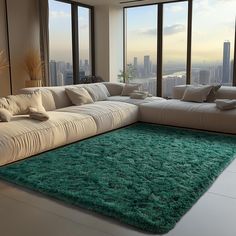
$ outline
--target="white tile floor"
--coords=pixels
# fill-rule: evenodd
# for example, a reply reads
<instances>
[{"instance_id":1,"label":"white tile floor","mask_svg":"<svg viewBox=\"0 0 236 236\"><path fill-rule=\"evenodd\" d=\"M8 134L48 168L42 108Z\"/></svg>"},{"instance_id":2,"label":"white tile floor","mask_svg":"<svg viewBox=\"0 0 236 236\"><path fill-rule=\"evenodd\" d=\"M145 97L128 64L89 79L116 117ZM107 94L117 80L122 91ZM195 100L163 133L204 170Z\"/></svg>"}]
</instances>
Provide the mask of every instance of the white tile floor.
<instances>
[{"instance_id":1,"label":"white tile floor","mask_svg":"<svg viewBox=\"0 0 236 236\"><path fill-rule=\"evenodd\" d=\"M89 212L70 207L31 192L25 191L6 183L0 182L0 235L3 236L85 236L138 236L151 235L139 232L123 225L120 225L106 218L100 217ZM165 236L236 236L236 159L222 174L208 191L179 222L173 230Z\"/></svg>"}]
</instances>

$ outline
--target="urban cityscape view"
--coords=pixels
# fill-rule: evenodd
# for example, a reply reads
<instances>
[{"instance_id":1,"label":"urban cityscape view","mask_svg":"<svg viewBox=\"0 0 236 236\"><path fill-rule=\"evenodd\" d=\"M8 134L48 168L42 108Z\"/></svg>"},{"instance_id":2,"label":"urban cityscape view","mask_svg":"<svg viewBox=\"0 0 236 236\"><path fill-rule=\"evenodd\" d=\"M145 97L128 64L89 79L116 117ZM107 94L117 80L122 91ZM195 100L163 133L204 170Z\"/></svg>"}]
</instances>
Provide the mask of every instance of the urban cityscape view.
<instances>
[{"instance_id":1,"label":"urban cityscape view","mask_svg":"<svg viewBox=\"0 0 236 236\"><path fill-rule=\"evenodd\" d=\"M222 63L202 64L192 64L191 80L191 84L200 85L217 84L221 84L227 86L232 86L233 76L233 60L230 60L230 41L223 42L223 54ZM134 83L138 83L142 84L142 90L148 90L152 95L156 94L156 73L157 65L152 63L151 58L148 54L143 58L143 62L139 62L137 57L134 57L133 62L128 65L131 65L134 71L133 79L129 82ZM163 86L162 88L163 92L163 96L167 97L171 97L173 87L177 85L181 85L186 84L186 69L185 65L172 65L164 65L163 78Z\"/></svg>"},{"instance_id":2,"label":"urban cityscape view","mask_svg":"<svg viewBox=\"0 0 236 236\"><path fill-rule=\"evenodd\" d=\"M50 80L51 86L58 86L69 85L73 84L73 67L71 63L62 61L51 60L49 64L50 68ZM91 67L88 59L83 59L85 60L80 60L79 70L79 74L80 78L91 75Z\"/></svg>"}]
</instances>

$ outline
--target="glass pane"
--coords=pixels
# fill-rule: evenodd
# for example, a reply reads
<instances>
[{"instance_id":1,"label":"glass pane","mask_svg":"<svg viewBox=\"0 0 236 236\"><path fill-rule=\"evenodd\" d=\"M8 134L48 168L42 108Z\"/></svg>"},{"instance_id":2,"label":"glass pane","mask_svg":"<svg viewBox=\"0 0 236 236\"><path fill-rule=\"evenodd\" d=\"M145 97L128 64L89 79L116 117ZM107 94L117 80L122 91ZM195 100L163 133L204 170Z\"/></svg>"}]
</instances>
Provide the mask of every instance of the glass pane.
<instances>
[{"instance_id":1,"label":"glass pane","mask_svg":"<svg viewBox=\"0 0 236 236\"><path fill-rule=\"evenodd\" d=\"M127 35L126 48L127 46L126 53L127 68L125 76L126 78L126 82L133 83L138 83L142 84L142 88L152 94L156 96L156 91L157 83L156 79L157 57L157 5L152 5L148 6L145 6L129 8L126 9L126 20L127 18L126 27Z\"/></svg>"},{"instance_id":2,"label":"glass pane","mask_svg":"<svg viewBox=\"0 0 236 236\"><path fill-rule=\"evenodd\" d=\"M91 43L90 36L90 9L83 7L78 7L79 33L79 48L80 68L80 78L83 78L84 76L88 76L92 74L91 69L91 58L90 41Z\"/></svg>"},{"instance_id":3,"label":"glass pane","mask_svg":"<svg viewBox=\"0 0 236 236\"><path fill-rule=\"evenodd\" d=\"M50 14L49 21L49 33L50 41L49 39L50 53L50 85L54 86L65 85L73 84L73 78L72 55L72 46L71 11L71 5L66 3L58 2L59 1L49 0L49 10Z\"/></svg>"},{"instance_id":4,"label":"glass pane","mask_svg":"<svg viewBox=\"0 0 236 236\"><path fill-rule=\"evenodd\" d=\"M172 91L174 86L179 85L186 84L186 72L187 50L187 29L188 7L188 2L181 2L179 3L172 3L164 4L163 13L163 70L162 93L162 97L172 97Z\"/></svg>"},{"instance_id":5,"label":"glass pane","mask_svg":"<svg viewBox=\"0 0 236 236\"><path fill-rule=\"evenodd\" d=\"M233 72L234 36L235 29L236 1L205 0L194 0L193 5L193 27L192 58L192 75L191 84L213 84L218 83L229 86L232 86Z\"/></svg>"}]
</instances>

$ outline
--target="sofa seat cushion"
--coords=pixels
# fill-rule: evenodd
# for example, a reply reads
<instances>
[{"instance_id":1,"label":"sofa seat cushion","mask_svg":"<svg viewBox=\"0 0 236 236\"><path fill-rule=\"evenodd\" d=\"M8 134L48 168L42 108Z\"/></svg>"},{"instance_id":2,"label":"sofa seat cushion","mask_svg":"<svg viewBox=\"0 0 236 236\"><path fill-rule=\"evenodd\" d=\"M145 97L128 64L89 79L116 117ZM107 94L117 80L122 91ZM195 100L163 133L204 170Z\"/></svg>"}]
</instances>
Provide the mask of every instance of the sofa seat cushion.
<instances>
[{"instance_id":1,"label":"sofa seat cushion","mask_svg":"<svg viewBox=\"0 0 236 236\"><path fill-rule=\"evenodd\" d=\"M134 105L122 102L101 101L93 104L88 104L80 106L73 106L57 110L57 112L67 112L81 114L89 115L93 117L95 121L97 126L97 130L98 134L101 133L105 132L118 128L134 123L138 121L138 107Z\"/></svg>"},{"instance_id":2,"label":"sofa seat cushion","mask_svg":"<svg viewBox=\"0 0 236 236\"><path fill-rule=\"evenodd\" d=\"M86 138L96 134L97 130L94 120L91 116L86 115L60 112L48 112L50 119L44 122L30 119L28 116L16 116L12 118L11 122L7 123L1 123L0 128L0 153L1 151L0 160L0 165L7 164L54 148Z\"/></svg>"},{"instance_id":3,"label":"sofa seat cushion","mask_svg":"<svg viewBox=\"0 0 236 236\"><path fill-rule=\"evenodd\" d=\"M228 133L232 133L236 134L236 128L235 124L236 110L222 111L217 108L215 103L201 103L185 102L178 100L172 99L174 100L164 100L160 102L156 103L155 102L151 103L145 104L140 105L140 117L141 121L160 124L177 126L198 129L220 132Z\"/></svg>"},{"instance_id":4,"label":"sofa seat cushion","mask_svg":"<svg viewBox=\"0 0 236 236\"><path fill-rule=\"evenodd\" d=\"M166 99L159 97L148 97L145 99L132 99L128 96L112 96L107 99L107 101L117 101L124 102L136 105L144 104L145 103L149 103L155 101L159 101L166 100Z\"/></svg>"}]
</instances>

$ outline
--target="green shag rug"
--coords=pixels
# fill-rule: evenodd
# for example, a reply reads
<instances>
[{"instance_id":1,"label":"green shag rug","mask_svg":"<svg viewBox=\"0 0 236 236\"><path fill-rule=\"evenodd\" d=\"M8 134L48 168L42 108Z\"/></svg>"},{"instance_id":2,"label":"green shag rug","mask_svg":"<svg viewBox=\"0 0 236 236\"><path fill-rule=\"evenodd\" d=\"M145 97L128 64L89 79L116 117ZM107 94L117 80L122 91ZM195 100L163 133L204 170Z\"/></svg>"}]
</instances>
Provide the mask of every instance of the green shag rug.
<instances>
[{"instance_id":1,"label":"green shag rug","mask_svg":"<svg viewBox=\"0 0 236 236\"><path fill-rule=\"evenodd\" d=\"M208 189L219 175L234 158L236 153L236 136L216 134L148 124L138 123L131 126L95 137L45 153L23 161L0 168L0 177L8 181L74 205L111 217L119 221L149 232L163 234L171 230L180 219Z\"/></svg>"}]
</instances>

